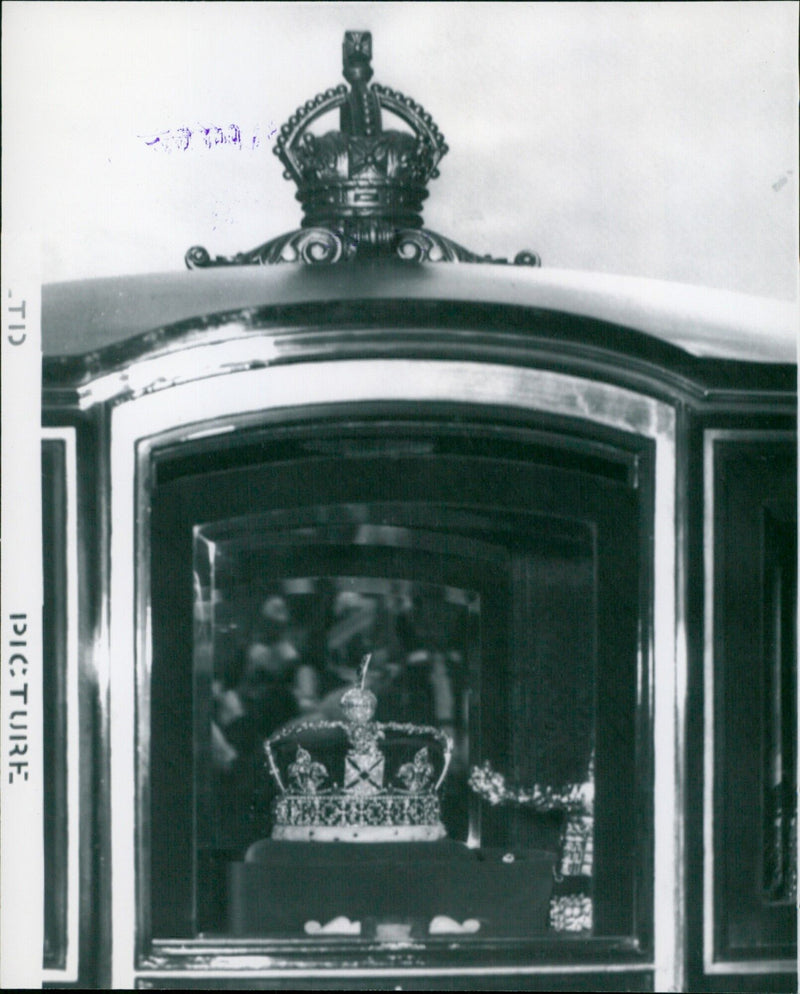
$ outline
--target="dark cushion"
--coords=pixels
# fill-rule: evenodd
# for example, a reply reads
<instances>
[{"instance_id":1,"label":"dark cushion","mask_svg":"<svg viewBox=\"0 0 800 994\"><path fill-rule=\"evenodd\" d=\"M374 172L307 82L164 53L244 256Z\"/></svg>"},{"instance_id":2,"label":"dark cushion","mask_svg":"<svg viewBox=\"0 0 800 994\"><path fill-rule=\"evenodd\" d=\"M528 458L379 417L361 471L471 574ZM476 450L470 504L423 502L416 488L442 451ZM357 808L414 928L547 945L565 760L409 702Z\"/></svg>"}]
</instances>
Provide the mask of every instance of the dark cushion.
<instances>
[{"instance_id":1,"label":"dark cushion","mask_svg":"<svg viewBox=\"0 0 800 994\"><path fill-rule=\"evenodd\" d=\"M525 936L546 930L556 854L537 850L508 851L495 849L473 850L449 840L433 843L299 843L265 840L252 846L245 861L229 865L229 926L233 935L303 935L306 921L325 923L340 916L364 923L413 923L417 934L426 934L431 919L442 914L461 922L470 918L480 921L479 938L488 935Z\"/></svg>"}]
</instances>

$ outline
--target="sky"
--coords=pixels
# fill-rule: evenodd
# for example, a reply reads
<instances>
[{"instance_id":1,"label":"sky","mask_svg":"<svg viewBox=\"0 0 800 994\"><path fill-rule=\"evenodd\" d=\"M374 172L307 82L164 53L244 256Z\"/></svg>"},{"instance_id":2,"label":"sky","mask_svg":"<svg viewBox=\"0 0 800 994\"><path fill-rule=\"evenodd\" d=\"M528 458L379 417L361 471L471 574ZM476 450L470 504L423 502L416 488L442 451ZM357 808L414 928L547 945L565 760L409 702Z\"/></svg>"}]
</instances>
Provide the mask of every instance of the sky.
<instances>
[{"instance_id":1,"label":"sky","mask_svg":"<svg viewBox=\"0 0 800 994\"><path fill-rule=\"evenodd\" d=\"M375 80L411 96L433 115L450 148L430 186L424 223L476 252L512 257L524 247L536 251L549 267L643 276L792 300L797 294L797 3L779 3L52 3L3 3L4 226L7 235L23 229L39 240L43 282L182 269L187 248L203 244L213 255L248 250L300 224L300 208L273 150L275 129L315 93L341 83L341 41L347 29L372 30Z\"/></svg>"}]
</instances>

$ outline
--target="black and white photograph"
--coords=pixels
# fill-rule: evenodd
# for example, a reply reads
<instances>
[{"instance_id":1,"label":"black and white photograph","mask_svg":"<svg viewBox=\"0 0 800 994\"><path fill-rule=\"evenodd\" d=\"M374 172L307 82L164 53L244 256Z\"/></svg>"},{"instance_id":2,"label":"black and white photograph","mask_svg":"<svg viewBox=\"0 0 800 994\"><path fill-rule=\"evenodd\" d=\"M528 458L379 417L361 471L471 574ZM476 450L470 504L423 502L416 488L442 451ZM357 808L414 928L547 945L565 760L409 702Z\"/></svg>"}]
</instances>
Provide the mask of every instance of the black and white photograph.
<instances>
[{"instance_id":1,"label":"black and white photograph","mask_svg":"<svg viewBox=\"0 0 800 994\"><path fill-rule=\"evenodd\" d=\"M8 2L3 4L2 657L0 664L0 986L7 989L484 990L787 992L797 990L797 665L798 3L450 2Z\"/></svg>"}]
</instances>

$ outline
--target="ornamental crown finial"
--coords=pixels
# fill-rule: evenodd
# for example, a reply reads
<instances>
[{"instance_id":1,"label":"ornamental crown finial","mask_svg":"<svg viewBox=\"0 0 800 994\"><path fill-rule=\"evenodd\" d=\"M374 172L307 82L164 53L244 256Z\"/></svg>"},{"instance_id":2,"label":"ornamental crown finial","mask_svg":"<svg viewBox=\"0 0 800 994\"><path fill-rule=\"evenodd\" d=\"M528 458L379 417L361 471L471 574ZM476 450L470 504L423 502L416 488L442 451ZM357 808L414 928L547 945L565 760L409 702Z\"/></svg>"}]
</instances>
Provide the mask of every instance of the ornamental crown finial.
<instances>
[{"instance_id":1,"label":"ornamental crown finial","mask_svg":"<svg viewBox=\"0 0 800 994\"><path fill-rule=\"evenodd\" d=\"M282 127L273 150L284 166L284 177L295 182L303 212L302 228L273 239L252 251L213 259L204 248L195 246L185 254L188 268L302 261L315 264L328 264L357 257L393 256L408 261L507 262L471 252L447 238L423 228L422 203L428 197L427 183L438 176L438 164L449 149L431 116L410 97L371 81L372 37L369 31L346 31L343 43L343 74L350 87L341 84L316 95L297 110ZM317 134L311 126L338 108L340 129ZM514 260L519 265L541 265L537 255L521 251ZM405 129L384 129L384 115L401 121Z\"/></svg>"}]
</instances>

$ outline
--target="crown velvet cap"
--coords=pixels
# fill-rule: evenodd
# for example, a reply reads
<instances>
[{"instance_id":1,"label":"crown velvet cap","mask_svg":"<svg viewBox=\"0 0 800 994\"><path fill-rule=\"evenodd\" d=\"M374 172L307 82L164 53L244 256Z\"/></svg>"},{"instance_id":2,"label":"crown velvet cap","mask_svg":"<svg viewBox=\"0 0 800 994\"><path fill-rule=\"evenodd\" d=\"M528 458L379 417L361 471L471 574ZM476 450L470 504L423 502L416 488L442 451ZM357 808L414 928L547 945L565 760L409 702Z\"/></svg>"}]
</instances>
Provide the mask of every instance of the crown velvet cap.
<instances>
[{"instance_id":1,"label":"crown velvet cap","mask_svg":"<svg viewBox=\"0 0 800 994\"><path fill-rule=\"evenodd\" d=\"M302 228L280 236L251 251L212 259L205 248L195 246L185 254L189 269L213 266L298 262L328 264L360 258L399 258L406 261L508 262L504 259L481 256L423 227L422 204L428 194L427 183L438 176L438 165L448 148L431 115L409 97L372 81L372 37L369 31L347 31L343 42L343 75L349 86L341 84L306 101L281 128L274 150L284 166L284 177L297 184L297 197L303 208ZM339 110L339 128L320 135L311 132L312 124ZM540 266L539 256L527 251L517 254L515 264ZM385 115L405 124L408 130L384 129Z\"/></svg>"},{"instance_id":2,"label":"crown velvet cap","mask_svg":"<svg viewBox=\"0 0 800 994\"><path fill-rule=\"evenodd\" d=\"M369 657L362 662L360 684L344 692L340 701L345 720L306 721L276 732L264 743L269 769L281 792L273 804L272 840L298 842L434 842L447 835L441 819L438 791L447 773L453 748L450 738L440 730L430 726L373 720L377 703L375 695L364 686ZM327 766L311 749L333 746L345 747L340 760L339 779L334 780ZM275 752L279 750L287 757L282 763Z\"/></svg>"}]
</instances>

